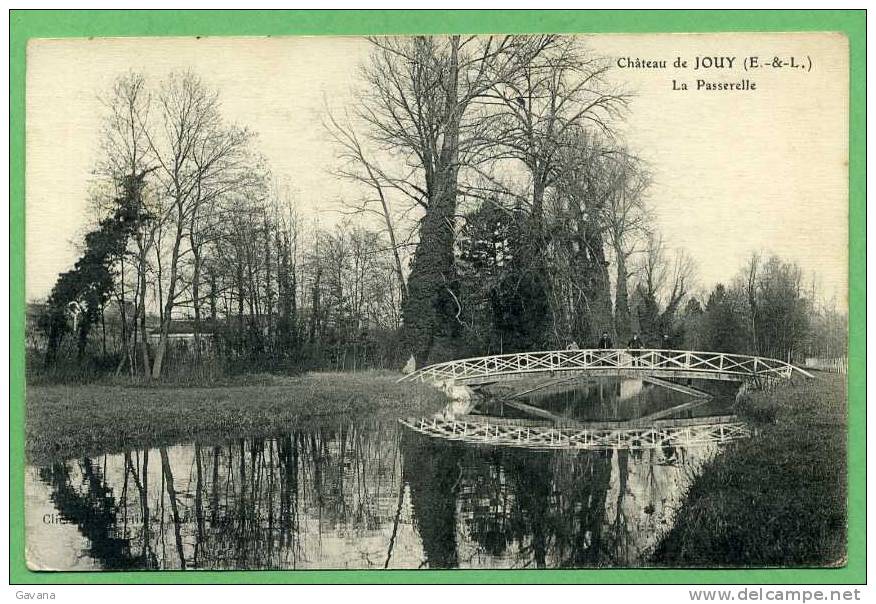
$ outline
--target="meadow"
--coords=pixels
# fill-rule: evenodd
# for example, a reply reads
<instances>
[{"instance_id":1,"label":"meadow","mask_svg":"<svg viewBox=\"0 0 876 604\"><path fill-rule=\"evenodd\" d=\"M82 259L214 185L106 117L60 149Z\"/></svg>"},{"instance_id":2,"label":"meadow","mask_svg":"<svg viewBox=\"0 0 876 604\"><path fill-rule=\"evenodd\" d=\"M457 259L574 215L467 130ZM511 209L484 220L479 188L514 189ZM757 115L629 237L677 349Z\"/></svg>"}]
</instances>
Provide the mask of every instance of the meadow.
<instances>
[{"instance_id":1,"label":"meadow","mask_svg":"<svg viewBox=\"0 0 876 604\"><path fill-rule=\"evenodd\" d=\"M179 387L106 384L99 382L71 385L31 385L27 387L26 452L31 463L198 440L225 440L241 436L272 436L299 425L335 421L363 416L392 418L429 414L439 410L448 402L442 391L430 386L396 382L400 374L386 371L367 371L358 373L314 372L293 377L264 375L249 378L241 385L222 384L212 387Z\"/></svg>"}]
</instances>

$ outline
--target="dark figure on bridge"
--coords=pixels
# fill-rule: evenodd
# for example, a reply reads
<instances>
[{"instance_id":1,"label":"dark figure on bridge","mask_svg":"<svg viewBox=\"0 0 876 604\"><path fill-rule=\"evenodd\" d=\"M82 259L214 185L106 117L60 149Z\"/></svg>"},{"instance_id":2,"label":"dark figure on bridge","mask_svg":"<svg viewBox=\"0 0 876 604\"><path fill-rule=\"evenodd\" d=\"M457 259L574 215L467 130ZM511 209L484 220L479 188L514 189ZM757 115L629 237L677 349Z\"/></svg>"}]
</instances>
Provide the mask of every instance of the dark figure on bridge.
<instances>
[{"instance_id":1,"label":"dark figure on bridge","mask_svg":"<svg viewBox=\"0 0 876 604\"><path fill-rule=\"evenodd\" d=\"M641 348L644 347L640 338L637 332L628 343L627 347L631 352L632 362L633 366L639 366L639 362L641 353Z\"/></svg>"},{"instance_id":2,"label":"dark figure on bridge","mask_svg":"<svg viewBox=\"0 0 876 604\"><path fill-rule=\"evenodd\" d=\"M608 333L603 331L598 343L598 348L604 350L613 348L613 343ZM613 365L617 364L611 362L610 355L605 353L597 353L600 360L605 364Z\"/></svg>"}]
</instances>

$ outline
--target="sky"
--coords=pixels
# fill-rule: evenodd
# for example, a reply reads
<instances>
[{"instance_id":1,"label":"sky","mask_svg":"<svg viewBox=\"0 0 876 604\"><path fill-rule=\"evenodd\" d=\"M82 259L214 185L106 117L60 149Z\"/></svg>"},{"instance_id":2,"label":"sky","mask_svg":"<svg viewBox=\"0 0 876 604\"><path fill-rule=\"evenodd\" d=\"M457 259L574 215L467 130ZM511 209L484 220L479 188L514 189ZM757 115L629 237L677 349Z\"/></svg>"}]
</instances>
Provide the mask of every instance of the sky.
<instances>
[{"instance_id":1,"label":"sky","mask_svg":"<svg viewBox=\"0 0 876 604\"><path fill-rule=\"evenodd\" d=\"M686 250L696 261L700 289L731 280L753 250L796 261L810 278L814 276L825 297L847 305L848 132L848 52L846 39L839 34L800 34L690 34L598 35L582 37L587 47L613 64L609 77L632 94L625 121L616 126L629 147L648 163L654 177L648 200L668 248ZM160 38L31 40L27 53L26 152L26 294L29 301L47 296L59 273L71 267L88 221L87 202L99 149L101 119L105 111L100 99L118 76L134 69L156 84L170 73L191 69L219 93L225 118L258 133L257 146L277 177L291 184L299 212L327 222L337 219L337 199L357 196L354 186L329 174L337 162L323 125L324 108L342 109L357 102L358 70L370 51L367 40L348 37L272 37L268 38ZM762 64L775 57L795 57L804 68L768 67L746 70L742 59L753 56ZM696 56L736 57L732 68L693 71ZM710 82L755 82L756 90L695 90L697 78ZM666 68L620 68L635 63L635 59L667 62ZM672 67L677 56L689 62L688 69Z\"/></svg>"}]
</instances>

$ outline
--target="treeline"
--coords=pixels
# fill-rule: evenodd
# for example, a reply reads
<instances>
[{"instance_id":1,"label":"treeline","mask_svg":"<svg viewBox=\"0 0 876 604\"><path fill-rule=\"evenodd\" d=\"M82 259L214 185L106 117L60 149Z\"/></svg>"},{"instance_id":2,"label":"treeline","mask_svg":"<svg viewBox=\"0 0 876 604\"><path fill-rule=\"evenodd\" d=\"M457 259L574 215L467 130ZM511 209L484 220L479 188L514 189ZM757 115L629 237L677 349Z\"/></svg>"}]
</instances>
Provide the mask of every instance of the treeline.
<instances>
[{"instance_id":1,"label":"treeline","mask_svg":"<svg viewBox=\"0 0 876 604\"><path fill-rule=\"evenodd\" d=\"M344 200L346 220L324 229L296 213L289 188L274 176L256 150L255 134L223 117L218 94L191 72L152 82L135 73L121 76L105 99L106 115L94 194L95 226L74 269L61 275L38 322L45 336L45 364L52 367L61 357L87 360L97 346L116 372L158 378L165 373L167 355L179 353L197 366L219 361L225 368L399 367L412 357L418 365L460 356L594 344L604 331L621 347L637 331L649 343L668 335L679 345L795 356L812 343L812 330L823 323L811 304L786 303L784 288L771 289L786 265L758 261L756 287L734 286L693 301L695 265L684 252L669 249L654 228L647 204L650 171L618 135L630 96L608 79L609 64L569 36L376 37L361 72L356 102L341 112L328 107L324 126L338 158L334 176L357 183L362 197ZM737 322L728 327L716 318L723 312Z\"/></svg>"},{"instance_id":2,"label":"treeline","mask_svg":"<svg viewBox=\"0 0 876 604\"><path fill-rule=\"evenodd\" d=\"M298 218L287 186L275 179L255 149L255 136L244 128L228 123L220 113L219 96L192 73L175 74L151 87L142 75L132 73L120 77L105 101L107 113L101 138L103 155L97 165L93 205L98 225L84 236L84 251L72 270L61 274L35 324L43 334L44 365L99 363L103 371L158 378L167 372L167 355L174 356L173 369L209 364L212 370L310 366L347 368L394 364L399 357L388 337L398 329L401 313L392 248L382 232L346 222L323 230Z\"/></svg>"},{"instance_id":3,"label":"treeline","mask_svg":"<svg viewBox=\"0 0 876 604\"><path fill-rule=\"evenodd\" d=\"M589 52L575 37L547 36L463 36L371 39L372 55L362 71L361 103L341 117L329 116L329 129L342 153L340 175L362 184L368 193L358 208L380 214L392 241L399 221L413 209L420 218L410 226L417 241L407 273L401 339L405 351L420 365L463 355L596 345L601 333L608 333L617 347L625 346L634 331L650 346L692 346L696 341L726 349L795 358L818 349L844 350L840 315L816 306L814 292L803 292L801 269L778 259L753 260L743 306L724 329L736 339L716 334L717 327L698 325L723 313L718 292L702 301L690 297L695 288L695 263L684 251L667 248L647 208L650 171L618 134L631 96L610 81L608 61ZM701 320L694 320L696 305L703 307Z\"/></svg>"},{"instance_id":4,"label":"treeline","mask_svg":"<svg viewBox=\"0 0 876 604\"><path fill-rule=\"evenodd\" d=\"M797 265L775 256L763 258L758 254L753 254L730 285L718 284L705 296L691 298L676 323L676 333L686 348L724 352L744 353L800 362L807 358L836 359L846 357L848 348L848 326L847 315L838 311L834 303L821 300L814 284L806 282L803 272Z\"/></svg>"}]
</instances>

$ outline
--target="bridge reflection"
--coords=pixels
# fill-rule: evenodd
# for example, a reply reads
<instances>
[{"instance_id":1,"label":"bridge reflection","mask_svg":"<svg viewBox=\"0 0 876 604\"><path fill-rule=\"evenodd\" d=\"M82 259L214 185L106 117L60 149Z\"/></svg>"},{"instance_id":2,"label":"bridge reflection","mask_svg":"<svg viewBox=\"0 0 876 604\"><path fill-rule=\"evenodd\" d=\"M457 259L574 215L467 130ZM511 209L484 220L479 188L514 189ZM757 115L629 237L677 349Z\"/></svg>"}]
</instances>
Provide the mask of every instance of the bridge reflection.
<instances>
[{"instance_id":1,"label":"bridge reflection","mask_svg":"<svg viewBox=\"0 0 876 604\"><path fill-rule=\"evenodd\" d=\"M622 422L577 422L565 426L529 420L511 420L478 416L464 416L453 418L433 417L399 421L407 427L426 436L472 444L515 447L542 450L559 449L580 450L635 449L651 449L675 446L689 447L707 443L722 443L750 436L750 429L733 415L682 419L654 420L637 420Z\"/></svg>"}]
</instances>

